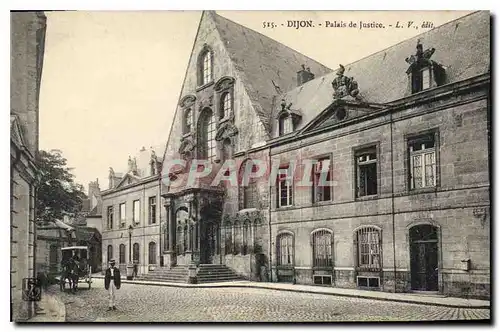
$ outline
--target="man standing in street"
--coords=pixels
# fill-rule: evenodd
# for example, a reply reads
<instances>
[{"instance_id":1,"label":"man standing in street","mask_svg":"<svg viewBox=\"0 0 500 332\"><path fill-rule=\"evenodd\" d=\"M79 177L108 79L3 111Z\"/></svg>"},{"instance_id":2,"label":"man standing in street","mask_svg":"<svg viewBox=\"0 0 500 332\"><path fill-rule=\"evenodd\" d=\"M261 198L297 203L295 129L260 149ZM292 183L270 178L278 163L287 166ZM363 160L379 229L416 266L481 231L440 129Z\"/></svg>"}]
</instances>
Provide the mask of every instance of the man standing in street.
<instances>
[{"instance_id":1,"label":"man standing in street","mask_svg":"<svg viewBox=\"0 0 500 332\"><path fill-rule=\"evenodd\" d=\"M110 266L105 272L105 279L104 281L105 285L105 289L108 290L109 304L108 311L112 310L116 310L115 301L115 293L117 289L120 289L121 283L120 273L119 269L115 267L115 261L113 258L110 262Z\"/></svg>"}]
</instances>

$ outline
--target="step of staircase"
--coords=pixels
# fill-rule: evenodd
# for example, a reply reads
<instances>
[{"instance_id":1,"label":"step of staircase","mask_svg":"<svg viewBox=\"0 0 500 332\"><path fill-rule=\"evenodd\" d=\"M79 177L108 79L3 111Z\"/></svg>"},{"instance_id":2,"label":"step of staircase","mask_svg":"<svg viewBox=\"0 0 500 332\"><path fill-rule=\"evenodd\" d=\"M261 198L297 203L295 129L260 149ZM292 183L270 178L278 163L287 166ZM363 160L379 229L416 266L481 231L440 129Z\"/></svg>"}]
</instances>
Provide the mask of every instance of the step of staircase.
<instances>
[{"instance_id":1,"label":"step of staircase","mask_svg":"<svg viewBox=\"0 0 500 332\"><path fill-rule=\"evenodd\" d=\"M240 280L240 277L233 271L224 265L214 264L200 264L197 273L197 282L199 283L220 282L236 280ZM189 278L188 279L189 272L187 266L178 266L171 269L163 267L164 268L157 268L149 273L138 276L135 280L154 281L159 281L177 283L187 283Z\"/></svg>"}]
</instances>

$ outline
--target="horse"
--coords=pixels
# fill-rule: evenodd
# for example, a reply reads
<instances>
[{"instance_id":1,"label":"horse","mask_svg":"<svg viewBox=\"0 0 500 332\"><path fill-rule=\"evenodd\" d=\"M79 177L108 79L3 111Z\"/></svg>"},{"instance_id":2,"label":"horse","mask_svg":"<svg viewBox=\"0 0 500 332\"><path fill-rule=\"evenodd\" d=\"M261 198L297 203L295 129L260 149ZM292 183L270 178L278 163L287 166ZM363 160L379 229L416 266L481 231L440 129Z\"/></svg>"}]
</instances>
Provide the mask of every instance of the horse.
<instances>
[{"instance_id":1,"label":"horse","mask_svg":"<svg viewBox=\"0 0 500 332\"><path fill-rule=\"evenodd\" d=\"M65 289L66 280L67 280L71 291L75 294L77 289L79 276L79 267L76 261L71 258L70 259L62 263L62 273L61 277L60 286L61 291Z\"/></svg>"}]
</instances>

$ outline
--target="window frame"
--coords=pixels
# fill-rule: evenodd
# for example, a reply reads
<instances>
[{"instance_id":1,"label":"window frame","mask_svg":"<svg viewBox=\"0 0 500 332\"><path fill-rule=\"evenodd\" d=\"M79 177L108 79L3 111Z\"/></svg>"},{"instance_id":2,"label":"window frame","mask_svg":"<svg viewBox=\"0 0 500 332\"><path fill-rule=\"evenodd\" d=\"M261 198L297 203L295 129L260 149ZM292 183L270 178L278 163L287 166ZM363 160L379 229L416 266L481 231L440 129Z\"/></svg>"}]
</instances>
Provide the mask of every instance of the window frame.
<instances>
[{"instance_id":1,"label":"window frame","mask_svg":"<svg viewBox=\"0 0 500 332\"><path fill-rule=\"evenodd\" d=\"M217 132L217 124L214 113L212 109L207 107L208 108L203 109L200 119L199 127L201 136L201 141L199 153L199 158L204 158L210 161L215 161L217 157L217 143L215 139Z\"/></svg>"},{"instance_id":2,"label":"window frame","mask_svg":"<svg viewBox=\"0 0 500 332\"><path fill-rule=\"evenodd\" d=\"M126 224L126 202L124 202L119 204L119 216L120 228L124 228ZM122 205L123 207L123 214L122 211Z\"/></svg>"},{"instance_id":3,"label":"window frame","mask_svg":"<svg viewBox=\"0 0 500 332\"><path fill-rule=\"evenodd\" d=\"M187 135L191 133L192 132L193 122L193 114L192 109L193 108L189 107L183 110L183 131L182 129L183 135Z\"/></svg>"},{"instance_id":4,"label":"window frame","mask_svg":"<svg viewBox=\"0 0 500 332\"><path fill-rule=\"evenodd\" d=\"M322 155L311 158L315 161L311 170L312 182L312 200L313 204L319 204L333 201L333 187L331 184L320 188L324 188L328 187L329 195L329 199L324 199L320 200L318 199L319 191L319 180L324 172L322 171L318 171L318 166L322 161L329 160L328 170L328 174L326 178L326 181L332 182L333 172L333 159L331 154L325 154L327 155ZM324 190L323 195L324 195L327 189L322 189Z\"/></svg>"},{"instance_id":5,"label":"window frame","mask_svg":"<svg viewBox=\"0 0 500 332\"><path fill-rule=\"evenodd\" d=\"M440 135L439 128L432 128L432 129L405 135L405 155L406 181L406 188L408 193L415 193L431 191L431 192L437 190L440 186ZM416 155L423 155L427 153L431 153L434 152L434 185L431 186L415 188L413 182L413 157ZM425 137L431 137L434 141L434 147L426 150L428 152L420 152L410 151L410 146L414 142L425 141ZM423 169L422 178L423 183L425 180L425 174ZM423 165L423 158L421 157Z\"/></svg>"},{"instance_id":6,"label":"window frame","mask_svg":"<svg viewBox=\"0 0 500 332\"><path fill-rule=\"evenodd\" d=\"M294 195L293 188L294 190L293 172L291 169L291 164L287 165L283 165L279 167L277 175L276 192L277 197L276 198L276 208L288 208L293 206L293 197ZM282 183L287 181L291 182L287 186L288 190L287 191L287 200L286 198L287 204L283 206L281 202L282 200L281 194L282 190ZM281 170L286 170L286 176L284 180L280 179L284 172Z\"/></svg>"},{"instance_id":7,"label":"window frame","mask_svg":"<svg viewBox=\"0 0 500 332\"><path fill-rule=\"evenodd\" d=\"M152 241L150 241L148 245L148 264L151 265L156 265L157 263L156 257L157 251L156 246L156 242ZM152 250L152 246L153 248L155 250ZM153 255L150 254L153 252Z\"/></svg>"},{"instance_id":8,"label":"window frame","mask_svg":"<svg viewBox=\"0 0 500 332\"><path fill-rule=\"evenodd\" d=\"M155 196L152 196L148 197L148 223L149 225L154 224L156 224L157 214L157 206L156 201L157 203L157 197ZM154 214L154 218L153 219L153 214ZM153 212L154 209L154 213Z\"/></svg>"},{"instance_id":9,"label":"window frame","mask_svg":"<svg viewBox=\"0 0 500 332\"><path fill-rule=\"evenodd\" d=\"M233 111L233 98L232 93L233 92L228 89L221 92L220 98L219 113L219 121L230 117Z\"/></svg>"},{"instance_id":10,"label":"window frame","mask_svg":"<svg viewBox=\"0 0 500 332\"><path fill-rule=\"evenodd\" d=\"M334 267L333 266L334 255L333 250L333 244L334 238L332 230L325 228L319 228L311 231L311 241L312 263L312 267L316 269L327 268L329 269ZM316 237L320 236L328 234L330 238L330 241L324 243L326 255L326 259L322 259L330 264L325 265L317 264L321 259L316 257L317 251L318 251L317 246Z\"/></svg>"},{"instance_id":11,"label":"window frame","mask_svg":"<svg viewBox=\"0 0 500 332\"><path fill-rule=\"evenodd\" d=\"M133 201L133 206L132 221L134 225L140 224L141 214L141 203L140 199ZM135 209L138 208L138 210ZM137 203L137 207L136 205ZM135 218L137 217L137 219ZM137 213L137 216L136 215Z\"/></svg>"},{"instance_id":12,"label":"window frame","mask_svg":"<svg viewBox=\"0 0 500 332\"><path fill-rule=\"evenodd\" d=\"M201 50L198 56L198 65L197 72L198 80L197 84L198 88L202 88L212 84L214 81L214 75L213 71L214 67L214 54L212 48L205 44ZM207 67L207 62L209 63ZM207 58L209 61L206 61ZM208 72L208 75L205 74Z\"/></svg>"},{"instance_id":13,"label":"window frame","mask_svg":"<svg viewBox=\"0 0 500 332\"><path fill-rule=\"evenodd\" d=\"M354 196L356 200L360 200L372 198L376 197L379 195L381 188L380 173L381 169L380 164L380 142L376 142L360 146L353 149L354 163ZM375 168L376 182L375 187L377 193L368 195L360 195L359 188L360 190L360 166L365 166L371 164L375 164L376 170ZM375 161L366 161L361 163L360 165L359 158L361 155L365 155L370 152L375 154Z\"/></svg>"},{"instance_id":14,"label":"window frame","mask_svg":"<svg viewBox=\"0 0 500 332\"><path fill-rule=\"evenodd\" d=\"M357 271L382 271L383 267L383 233L380 227L372 225L364 225L359 227L358 227L353 231L355 260L355 267ZM360 241L360 234L367 234L367 241ZM363 263L364 256L368 255L368 263ZM372 246L374 246L378 249L376 253L372 253ZM377 241L371 241L373 238L373 234L377 234ZM368 253L362 249L367 247L368 245ZM377 263L374 263L376 255L378 258Z\"/></svg>"},{"instance_id":15,"label":"window frame","mask_svg":"<svg viewBox=\"0 0 500 332\"><path fill-rule=\"evenodd\" d=\"M430 62L429 64L424 64L414 68L411 70L410 75L411 94L415 94L420 92L425 91L434 87L433 84L434 77L433 72L433 66ZM428 86L424 87L424 72L428 72L428 76L426 82Z\"/></svg>"},{"instance_id":16,"label":"window frame","mask_svg":"<svg viewBox=\"0 0 500 332\"><path fill-rule=\"evenodd\" d=\"M295 237L293 232L289 231L282 231L277 234L276 239L276 267L295 267ZM283 255L282 244L282 238L288 237L292 240L286 242L286 248L291 248L291 250L285 250L285 255ZM287 262L286 264L283 264L283 256Z\"/></svg>"},{"instance_id":17,"label":"window frame","mask_svg":"<svg viewBox=\"0 0 500 332\"><path fill-rule=\"evenodd\" d=\"M140 261L140 244L137 242L136 241L133 245L132 252L132 261L133 263L137 262L139 265Z\"/></svg>"},{"instance_id":18,"label":"window frame","mask_svg":"<svg viewBox=\"0 0 500 332\"><path fill-rule=\"evenodd\" d=\"M108 230L112 230L113 229L114 219L114 206L111 205L107 207L107 228Z\"/></svg>"},{"instance_id":19,"label":"window frame","mask_svg":"<svg viewBox=\"0 0 500 332\"><path fill-rule=\"evenodd\" d=\"M126 245L122 243L122 244L119 245L119 264L126 264ZM123 261L122 259L122 255L123 253ZM122 253L122 248L123 248L123 252Z\"/></svg>"},{"instance_id":20,"label":"window frame","mask_svg":"<svg viewBox=\"0 0 500 332\"><path fill-rule=\"evenodd\" d=\"M291 115L286 113L281 115L278 118L278 136L283 136L291 133L294 132L294 127L293 120Z\"/></svg>"}]
</instances>

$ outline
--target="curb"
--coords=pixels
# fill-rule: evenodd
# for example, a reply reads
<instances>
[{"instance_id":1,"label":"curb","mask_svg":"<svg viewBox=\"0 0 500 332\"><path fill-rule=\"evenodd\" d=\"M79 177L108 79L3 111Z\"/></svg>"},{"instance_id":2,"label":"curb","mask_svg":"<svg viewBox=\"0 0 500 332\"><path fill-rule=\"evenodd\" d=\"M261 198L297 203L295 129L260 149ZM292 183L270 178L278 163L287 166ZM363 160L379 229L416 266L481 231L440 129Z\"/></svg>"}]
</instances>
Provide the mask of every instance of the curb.
<instances>
[{"instance_id":1,"label":"curb","mask_svg":"<svg viewBox=\"0 0 500 332\"><path fill-rule=\"evenodd\" d=\"M122 280L122 284L132 284L154 286L158 286L180 288L248 288L261 289L290 292L301 293L315 294L336 296L374 300L404 303L435 306L453 308L476 309L490 309L490 305L473 305L451 304L421 301L410 299L400 299L384 298L366 295L353 294L337 293L328 292L297 289L274 288L274 287L251 285L237 285L233 284L227 285L193 284L185 285L187 284L177 284L149 281L139 282L127 280ZM104 279L104 277L92 277L99 279Z\"/></svg>"}]
</instances>

